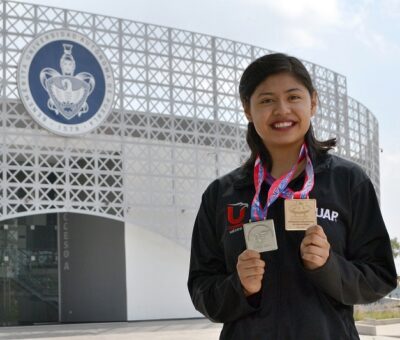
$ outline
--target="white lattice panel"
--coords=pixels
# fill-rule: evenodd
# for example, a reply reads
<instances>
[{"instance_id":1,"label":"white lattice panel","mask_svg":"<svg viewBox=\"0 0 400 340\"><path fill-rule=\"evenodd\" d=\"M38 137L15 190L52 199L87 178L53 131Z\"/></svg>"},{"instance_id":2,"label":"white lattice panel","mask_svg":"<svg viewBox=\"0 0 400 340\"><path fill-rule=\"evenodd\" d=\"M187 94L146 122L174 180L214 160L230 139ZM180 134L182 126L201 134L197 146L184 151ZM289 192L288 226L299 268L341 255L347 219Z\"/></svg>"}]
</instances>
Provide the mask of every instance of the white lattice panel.
<instances>
[{"instance_id":1,"label":"white lattice panel","mask_svg":"<svg viewBox=\"0 0 400 340\"><path fill-rule=\"evenodd\" d=\"M0 72L2 77L0 128L2 141L0 145L0 188L1 192L0 219L39 213L69 211L81 212L130 221L167 236L187 246L201 194L211 180L241 164L248 156L245 135L246 122L237 92L239 80L243 70L251 61L271 51L246 44L196 33L87 13L2 0L0 10L3 18ZM39 127L31 118L19 100L16 81L16 71L22 48L39 34L57 28L67 28L85 34L100 46L109 59L113 68L116 90L114 110L100 127L83 137L69 138L58 137ZM372 178L379 192L379 161L378 124L371 112L361 104L347 96L345 77L318 65L305 62L319 93L320 107L314 122L319 138L325 139L335 136L339 138L338 153L362 165Z\"/></svg>"}]
</instances>

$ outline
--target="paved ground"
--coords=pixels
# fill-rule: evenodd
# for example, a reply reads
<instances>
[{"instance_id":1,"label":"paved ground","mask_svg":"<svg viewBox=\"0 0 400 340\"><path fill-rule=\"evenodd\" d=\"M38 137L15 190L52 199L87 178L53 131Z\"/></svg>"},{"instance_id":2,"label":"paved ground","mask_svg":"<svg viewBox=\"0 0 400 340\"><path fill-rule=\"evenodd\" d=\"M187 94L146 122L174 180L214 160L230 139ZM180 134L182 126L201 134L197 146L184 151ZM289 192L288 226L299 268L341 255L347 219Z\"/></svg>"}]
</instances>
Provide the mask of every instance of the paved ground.
<instances>
[{"instance_id":1,"label":"paved ground","mask_svg":"<svg viewBox=\"0 0 400 340\"><path fill-rule=\"evenodd\" d=\"M220 331L221 325L211 323L204 319L192 319L188 320L153 321L141 322L117 323L90 324L48 325L16 327L4 327L0 328L0 339L5 340L23 339L74 340L171 340L217 340ZM378 336L361 336L361 340L389 340L400 339L400 324L378 326L377 331Z\"/></svg>"}]
</instances>

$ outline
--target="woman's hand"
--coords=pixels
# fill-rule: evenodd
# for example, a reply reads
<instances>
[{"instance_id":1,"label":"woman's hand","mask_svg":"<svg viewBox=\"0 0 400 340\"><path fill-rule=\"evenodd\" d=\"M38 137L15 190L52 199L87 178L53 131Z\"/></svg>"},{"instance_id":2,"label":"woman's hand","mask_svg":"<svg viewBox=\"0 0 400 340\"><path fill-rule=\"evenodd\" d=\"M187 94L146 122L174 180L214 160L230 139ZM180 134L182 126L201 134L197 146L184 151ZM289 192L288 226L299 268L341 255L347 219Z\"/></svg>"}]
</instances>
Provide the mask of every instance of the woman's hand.
<instances>
[{"instance_id":1,"label":"woman's hand","mask_svg":"<svg viewBox=\"0 0 400 340\"><path fill-rule=\"evenodd\" d=\"M242 285L246 297L256 293L260 291L262 286L262 281L263 275L265 271L265 262L261 258L260 254L256 251L252 250L246 250L239 255L237 265L237 269L238 275Z\"/></svg>"},{"instance_id":2,"label":"woman's hand","mask_svg":"<svg viewBox=\"0 0 400 340\"><path fill-rule=\"evenodd\" d=\"M300 252L302 260L305 268L312 270L322 267L326 262L329 256L330 249L330 245L324 232L322 226L316 225L306 229L305 236L300 246Z\"/></svg>"}]
</instances>

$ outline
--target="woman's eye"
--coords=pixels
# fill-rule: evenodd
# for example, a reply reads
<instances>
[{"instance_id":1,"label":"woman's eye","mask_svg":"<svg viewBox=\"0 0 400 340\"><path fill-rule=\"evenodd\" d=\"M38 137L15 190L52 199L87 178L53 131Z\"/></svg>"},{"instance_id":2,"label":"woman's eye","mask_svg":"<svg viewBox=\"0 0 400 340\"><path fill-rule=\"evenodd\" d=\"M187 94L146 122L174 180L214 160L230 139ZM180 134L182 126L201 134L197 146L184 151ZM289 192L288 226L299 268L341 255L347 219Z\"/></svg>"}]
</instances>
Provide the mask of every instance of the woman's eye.
<instances>
[{"instance_id":1,"label":"woman's eye","mask_svg":"<svg viewBox=\"0 0 400 340\"><path fill-rule=\"evenodd\" d=\"M292 96L291 95L289 99L293 101L294 100L302 99L299 97L301 96L293 95Z\"/></svg>"},{"instance_id":2,"label":"woman's eye","mask_svg":"<svg viewBox=\"0 0 400 340\"><path fill-rule=\"evenodd\" d=\"M273 102L273 100L269 98L266 98L262 100L261 103L268 103L266 104L271 103Z\"/></svg>"}]
</instances>

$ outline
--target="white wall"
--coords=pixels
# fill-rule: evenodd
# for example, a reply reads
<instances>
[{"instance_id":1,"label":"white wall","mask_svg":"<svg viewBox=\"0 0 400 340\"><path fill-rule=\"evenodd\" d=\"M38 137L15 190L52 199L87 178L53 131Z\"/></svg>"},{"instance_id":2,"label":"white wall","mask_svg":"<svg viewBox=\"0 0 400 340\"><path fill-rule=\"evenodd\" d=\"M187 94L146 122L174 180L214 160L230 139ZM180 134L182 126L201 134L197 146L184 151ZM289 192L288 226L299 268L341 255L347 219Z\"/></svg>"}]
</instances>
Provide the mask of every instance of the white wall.
<instances>
[{"instance_id":1,"label":"white wall","mask_svg":"<svg viewBox=\"0 0 400 340\"><path fill-rule=\"evenodd\" d=\"M138 320L199 317L202 315L193 308L187 288L187 280L190 254L188 250L160 235L136 226L126 223L125 228L126 262L127 288L127 313L129 321Z\"/></svg>"}]
</instances>

